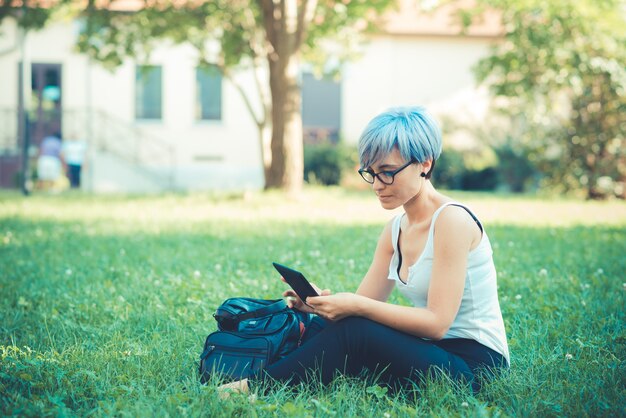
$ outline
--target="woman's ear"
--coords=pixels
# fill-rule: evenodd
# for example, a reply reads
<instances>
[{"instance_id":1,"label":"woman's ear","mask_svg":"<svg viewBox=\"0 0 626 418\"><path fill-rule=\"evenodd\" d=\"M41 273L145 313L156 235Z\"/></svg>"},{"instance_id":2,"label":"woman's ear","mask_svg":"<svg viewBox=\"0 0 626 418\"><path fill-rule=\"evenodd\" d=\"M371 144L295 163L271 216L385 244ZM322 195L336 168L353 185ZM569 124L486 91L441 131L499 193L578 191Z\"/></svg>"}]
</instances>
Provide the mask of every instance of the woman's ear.
<instances>
[{"instance_id":1,"label":"woman's ear","mask_svg":"<svg viewBox=\"0 0 626 418\"><path fill-rule=\"evenodd\" d=\"M433 167L433 162L432 160L428 160L421 163L421 168L422 170L420 174L421 177L426 177L424 178L429 179L431 170Z\"/></svg>"}]
</instances>

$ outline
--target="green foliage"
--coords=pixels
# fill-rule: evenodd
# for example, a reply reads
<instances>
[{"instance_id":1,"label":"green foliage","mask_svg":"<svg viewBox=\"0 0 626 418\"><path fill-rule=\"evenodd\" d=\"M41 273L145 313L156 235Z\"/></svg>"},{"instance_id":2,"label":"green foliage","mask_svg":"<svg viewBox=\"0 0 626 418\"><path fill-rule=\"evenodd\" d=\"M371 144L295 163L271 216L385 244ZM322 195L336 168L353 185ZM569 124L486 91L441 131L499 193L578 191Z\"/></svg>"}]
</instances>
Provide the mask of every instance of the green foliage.
<instances>
[{"instance_id":1,"label":"green foliage","mask_svg":"<svg viewBox=\"0 0 626 418\"><path fill-rule=\"evenodd\" d=\"M78 41L78 49L111 68L119 66L126 57L146 59L157 42L167 41L191 45L197 50L200 62L214 64L242 95L247 108L260 131L261 150L289 150L280 155L262 155L266 188L299 189L302 182L302 175L287 167L301 166L300 144L302 140L301 129L292 129L288 121L300 119L300 87L297 81L298 66L303 55L314 61L317 70L332 59L322 47L328 40L349 49L358 35L372 26L379 13L393 4L394 0L372 0L298 2L294 0L269 1L253 0L214 0L205 2L187 1L178 2L160 1L143 3L140 10L132 14L113 12L106 7L98 8L91 1L84 14L86 22ZM238 68L252 69L256 79L257 92L244 90L231 74ZM264 143L263 132L271 123L282 126L272 126L271 148ZM336 52L339 48L331 48L336 62L350 55ZM261 111L255 110L255 102L260 104ZM258 100L252 99L258 93Z\"/></svg>"},{"instance_id":2,"label":"green foliage","mask_svg":"<svg viewBox=\"0 0 626 418\"><path fill-rule=\"evenodd\" d=\"M484 191L495 190L498 184L497 170L491 166L483 169L468 171L463 175L461 189L464 190L482 190Z\"/></svg>"},{"instance_id":3,"label":"green foliage","mask_svg":"<svg viewBox=\"0 0 626 418\"><path fill-rule=\"evenodd\" d=\"M346 145L341 144L322 143L324 144L312 144L304 146L304 180L310 183L318 183L324 185L339 185L345 170L354 168L358 163L355 149Z\"/></svg>"},{"instance_id":4,"label":"green foliage","mask_svg":"<svg viewBox=\"0 0 626 418\"><path fill-rule=\"evenodd\" d=\"M480 61L476 69L478 79L488 84L495 95L506 98L501 107L517 126L518 139L529 151L529 156L545 175L546 184L558 190L569 191L584 190L589 199L614 195L626 197L626 39L626 14L621 0L559 0L546 2L539 0L481 0L480 6L494 8L501 12L505 35L490 57Z\"/></svg>"},{"instance_id":5,"label":"green foliage","mask_svg":"<svg viewBox=\"0 0 626 418\"><path fill-rule=\"evenodd\" d=\"M84 23L77 42L78 50L87 54L111 70L122 64L123 60L129 57L141 60L147 60L151 52L157 44L167 40L177 43L189 43L198 50L201 63L213 61L223 69L233 67L239 64L243 58L251 56L250 39L259 37L256 33L246 33L246 19L251 13L254 29L254 20L259 14L256 4L248 4L248 8L237 13L233 12L234 2L217 0L208 2L182 2L175 5L170 2L155 2L131 13L115 11L105 7L101 8L89 7L83 11ZM219 56L207 52L208 42L214 39L222 40L222 46Z\"/></svg>"},{"instance_id":6,"label":"green foliage","mask_svg":"<svg viewBox=\"0 0 626 418\"><path fill-rule=\"evenodd\" d=\"M524 191L524 189L514 190L510 183L513 180L520 180L515 177L517 167L511 164L512 160L509 156L496 150L497 156L495 161L490 162L491 158L485 158L485 152L460 151L453 148L447 148L442 153L435 166L433 173L433 182L439 188L454 190L481 190L485 191L494 190L498 188L507 189L518 192ZM521 173L525 180L528 173ZM523 164L520 160L514 163Z\"/></svg>"},{"instance_id":7,"label":"green foliage","mask_svg":"<svg viewBox=\"0 0 626 418\"><path fill-rule=\"evenodd\" d=\"M475 139L475 145L470 148L456 149L452 147L446 147L437 163L434 176L437 186L449 189L478 190L494 190L514 192L527 192L536 190L541 177L533 153L526 144L518 140L520 132L515 130L516 125L510 123L510 118L500 120L492 115L489 119L480 125L472 125L459 123L449 118L445 120L446 134L462 133Z\"/></svg>"},{"instance_id":8,"label":"green foliage","mask_svg":"<svg viewBox=\"0 0 626 418\"><path fill-rule=\"evenodd\" d=\"M315 74L319 76L326 73L340 77L341 66L346 62L357 58L359 44L364 41L362 34L379 30L379 16L389 9L397 6L397 0L355 0L347 1L326 0L317 2L316 12L308 29L308 34L302 49L303 58L311 65Z\"/></svg>"},{"instance_id":9,"label":"green foliage","mask_svg":"<svg viewBox=\"0 0 626 418\"><path fill-rule=\"evenodd\" d=\"M498 159L498 164L497 168L500 185L504 185L509 190L513 192L521 192L528 191L534 188L536 175L536 167L530 161L527 153L515 146L509 142L505 142L494 149Z\"/></svg>"},{"instance_id":10,"label":"green foliage","mask_svg":"<svg viewBox=\"0 0 626 418\"><path fill-rule=\"evenodd\" d=\"M83 12L85 23L78 40L78 48L110 68L118 67L126 57L145 59L157 43L167 39L178 44L190 43L199 53L201 60L215 64L224 71L230 71L238 66L251 66L257 56L265 60L275 47L268 49L270 43L283 42L284 40L268 39L259 0L213 0L204 2L171 2L161 1L145 3L142 8L132 13L115 11L105 7L87 7ZM322 40L342 40L347 29L353 42L361 32L373 29L378 15L394 4L394 0L358 0L347 2L328 0L316 2L316 8L305 23L302 53L320 63L325 63L329 57L323 48ZM348 51L339 51L335 48L333 54L344 53L348 56ZM354 45L346 43L339 42L346 47ZM216 52L214 42L219 45Z\"/></svg>"},{"instance_id":11,"label":"green foliage","mask_svg":"<svg viewBox=\"0 0 626 418\"><path fill-rule=\"evenodd\" d=\"M52 6L47 2L38 0L28 2L28 7L22 7L21 2L16 2L8 0L0 2L0 23L6 18L10 17L16 20L17 25L27 30L37 30L42 28L47 22L56 9L61 5L68 2L68 0L59 1Z\"/></svg>"},{"instance_id":12,"label":"green foliage","mask_svg":"<svg viewBox=\"0 0 626 418\"><path fill-rule=\"evenodd\" d=\"M433 181L437 188L461 190L462 188L462 178L467 169L462 153L452 148L445 148L435 164L435 168L432 175Z\"/></svg>"},{"instance_id":13,"label":"green foliage","mask_svg":"<svg viewBox=\"0 0 626 418\"><path fill-rule=\"evenodd\" d=\"M270 264L275 260L298 267L319 285L337 291L353 291L367 270L381 230L390 214L382 214L372 193L346 192L338 188L309 189L299 201L289 200L279 193L218 198L200 195L151 197L36 196L26 199L14 194L0 196L0 416L45 416L359 416L622 416L626 402L626 340L623 273L626 269L626 213L623 202L583 202L459 194L453 196L477 209L492 242L499 276L499 295L511 348L512 369L475 396L442 376L431 378L408 394L390 394L369 379L338 378L329 388L313 386L292 391L278 384L268 395L252 400L243 395L218 400L215 383L203 387L197 382L196 365L205 336L216 328L211 314L224 298L234 296L277 298L285 288ZM403 297L394 291L390 301L405 304Z\"/></svg>"}]
</instances>

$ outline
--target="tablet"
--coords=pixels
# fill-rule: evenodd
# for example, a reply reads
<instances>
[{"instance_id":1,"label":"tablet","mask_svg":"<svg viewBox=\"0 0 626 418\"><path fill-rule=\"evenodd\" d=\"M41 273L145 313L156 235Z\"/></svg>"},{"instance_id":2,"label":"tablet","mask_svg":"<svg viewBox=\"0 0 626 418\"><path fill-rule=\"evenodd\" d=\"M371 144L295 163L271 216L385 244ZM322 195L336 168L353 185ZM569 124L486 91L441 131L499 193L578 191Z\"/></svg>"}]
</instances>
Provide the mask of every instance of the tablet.
<instances>
[{"instance_id":1,"label":"tablet","mask_svg":"<svg viewBox=\"0 0 626 418\"><path fill-rule=\"evenodd\" d=\"M305 303L307 297L320 296L317 292L303 275L303 274L298 271L277 263L273 263L273 265L304 303Z\"/></svg>"}]
</instances>

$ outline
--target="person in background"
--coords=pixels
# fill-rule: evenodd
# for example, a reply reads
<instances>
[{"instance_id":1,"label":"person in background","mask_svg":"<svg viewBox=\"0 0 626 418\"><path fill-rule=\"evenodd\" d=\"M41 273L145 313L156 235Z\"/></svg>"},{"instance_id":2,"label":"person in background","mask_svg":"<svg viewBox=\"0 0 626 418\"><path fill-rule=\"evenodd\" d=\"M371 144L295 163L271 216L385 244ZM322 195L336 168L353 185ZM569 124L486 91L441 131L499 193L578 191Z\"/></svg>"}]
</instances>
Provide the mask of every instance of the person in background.
<instances>
[{"instance_id":1,"label":"person in background","mask_svg":"<svg viewBox=\"0 0 626 418\"><path fill-rule=\"evenodd\" d=\"M50 135L45 137L40 144L38 160L37 161L37 170L38 188L45 190L51 189L62 174L64 163L61 152L62 148L61 133L55 133L54 135Z\"/></svg>"},{"instance_id":2,"label":"person in background","mask_svg":"<svg viewBox=\"0 0 626 418\"><path fill-rule=\"evenodd\" d=\"M66 139L63 143L62 154L67 167L67 175L69 179L71 188L75 189L80 188L81 182L81 170L83 169L85 160L87 146L85 141L81 139Z\"/></svg>"}]
</instances>

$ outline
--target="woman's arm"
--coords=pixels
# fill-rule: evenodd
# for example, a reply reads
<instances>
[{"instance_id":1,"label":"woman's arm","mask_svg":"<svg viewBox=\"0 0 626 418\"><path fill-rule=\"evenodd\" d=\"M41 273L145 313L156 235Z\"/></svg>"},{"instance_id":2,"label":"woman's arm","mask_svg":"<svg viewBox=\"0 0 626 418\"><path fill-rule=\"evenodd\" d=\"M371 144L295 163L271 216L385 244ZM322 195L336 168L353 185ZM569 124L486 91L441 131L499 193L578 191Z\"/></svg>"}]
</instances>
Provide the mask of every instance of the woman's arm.
<instances>
[{"instance_id":1,"label":"woman's arm","mask_svg":"<svg viewBox=\"0 0 626 418\"><path fill-rule=\"evenodd\" d=\"M413 335L434 339L440 339L445 335L457 314L463 293L467 266L467 256L473 244L480 240L480 232L475 223L463 208L450 207L443 210L437 221L434 236L434 255L432 275L429 289L427 307L419 308L395 305L358 294L341 293L335 295L310 298L306 301L314 307L316 313L331 320L336 320L349 316L361 316Z\"/></svg>"},{"instance_id":2,"label":"woman's arm","mask_svg":"<svg viewBox=\"0 0 626 418\"><path fill-rule=\"evenodd\" d=\"M389 266L393 253L393 249L391 232L393 219L384 228L379 238L372 262L366 274L362 280L356 292L357 295L383 302L387 300L394 286L394 282L387 279Z\"/></svg>"},{"instance_id":3,"label":"woman's arm","mask_svg":"<svg viewBox=\"0 0 626 418\"><path fill-rule=\"evenodd\" d=\"M393 253L393 249L391 237L391 226L393 221L390 221L385 227L379 238L372 262L367 273L362 280L355 294L380 301L386 301L394 287L394 282L387 279L389 264ZM293 290L289 289L282 294L290 299L286 302L290 308L294 308L304 312L313 312L311 308L303 303ZM320 295L330 295L331 291L328 289L321 290L313 283L311 283Z\"/></svg>"}]
</instances>

